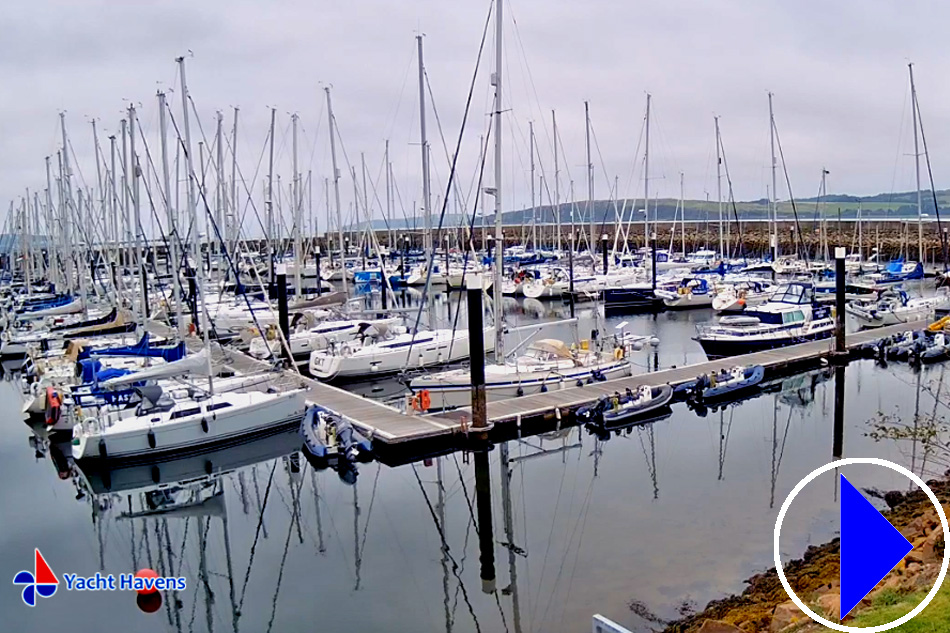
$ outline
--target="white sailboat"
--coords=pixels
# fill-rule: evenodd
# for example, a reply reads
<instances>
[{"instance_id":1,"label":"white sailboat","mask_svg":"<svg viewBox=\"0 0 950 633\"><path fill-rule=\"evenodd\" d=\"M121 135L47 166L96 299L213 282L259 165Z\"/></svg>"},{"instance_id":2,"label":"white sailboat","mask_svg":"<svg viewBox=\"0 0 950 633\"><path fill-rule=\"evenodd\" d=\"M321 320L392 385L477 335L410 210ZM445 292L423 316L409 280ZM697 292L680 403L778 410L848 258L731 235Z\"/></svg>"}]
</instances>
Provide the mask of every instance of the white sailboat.
<instances>
[{"instance_id":1,"label":"white sailboat","mask_svg":"<svg viewBox=\"0 0 950 633\"><path fill-rule=\"evenodd\" d=\"M915 298L909 298L905 291L901 290L895 293L889 293L878 301L868 303L852 302L846 305L846 312L853 317L862 328L874 328L913 322L919 320L934 320L936 309L945 309L950 307L950 297L943 295L933 297Z\"/></svg>"},{"instance_id":2,"label":"white sailboat","mask_svg":"<svg viewBox=\"0 0 950 633\"><path fill-rule=\"evenodd\" d=\"M398 317L372 320L347 319L327 320L312 327L291 331L288 339L291 355L296 363L304 366L308 364L312 353L316 350L325 350L331 345L351 342L366 336L368 331L384 332L399 322ZM281 345L275 334L272 341L269 337L256 336L250 343L249 355L262 360L281 353Z\"/></svg>"},{"instance_id":3,"label":"white sailboat","mask_svg":"<svg viewBox=\"0 0 950 633\"><path fill-rule=\"evenodd\" d=\"M172 453L199 450L205 446L227 442L302 418L305 408L304 391L299 389L278 393L251 392L243 393L215 393L208 323L203 328L204 343L202 352L189 358L117 377L102 383L104 388L123 388L134 383L146 381L139 389L141 401L136 408L100 408L100 417L83 415L73 429L73 456L77 459L96 457L104 459L154 458ZM183 115L184 144L188 179L187 203L189 214L197 226L196 178L192 163L184 58L179 58ZM207 390L195 388L188 397L176 401L165 394L162 386L148 381L192 374L204 374L208 381ZM202 265L196 269L196 286L202 315L207 315ZM193 247L196 254L201 252L196 230Z\"/></svg>"},{"instance_id":4,"label":"white sailboat","mask_svg":"<svg viewBox=\"0 0 950 633\"><path fill-rule=\"evenodd\" d=\"M466 330L436 329L430 331L408 332L398 333L382 339L377 335L368 337L361 343L357 342L334 345L325 350L314 351L310 356L309 371L314 377L324 380L354 378L399 372L406 368L424 368L462 361L470 356L469 336ZM485 328L486 351L492 351L494 346L495 329Z\"/></svg>"},{"instance_id":5,"label":"white sailboat","mask_svg":"<svg viewBox=\"0 0 950 633\"><path fill-rule=\"evenodd\" d=\"M585 350L571 350L562 341L554 339L543 339L530 344L525 353L505 364L488 364L485 368L485 386L488 399L495 400L573 387L579 382L607 380L631 375L632 371L627 348L619 346L610 352ZM431 409L445 409L471 405L472 394L470 369L457 369L419 376L410 380L410 389L417 393L427 389L430 395Z\"/></svg>"}]
</instances>

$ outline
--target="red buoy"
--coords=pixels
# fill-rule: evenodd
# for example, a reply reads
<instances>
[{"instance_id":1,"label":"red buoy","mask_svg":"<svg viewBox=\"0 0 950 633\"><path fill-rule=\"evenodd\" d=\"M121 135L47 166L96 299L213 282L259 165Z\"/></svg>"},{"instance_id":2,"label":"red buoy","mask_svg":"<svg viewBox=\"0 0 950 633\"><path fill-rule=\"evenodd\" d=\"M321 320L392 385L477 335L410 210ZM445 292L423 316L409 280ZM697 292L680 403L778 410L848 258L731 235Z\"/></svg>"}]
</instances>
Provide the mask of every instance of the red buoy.
<instances>
[{"instance_id":1,"label":"red buoy","mask_svg":"<svg viewBox=\"0 0 950 633\"><path fill-rule=\"evenodd\" d=\"M158 574L153 570L149 568L144 568L137 571L134 578L148 578L153 579L158 578ZM153 593L157 591L154 585L150 587L145 587L136 590L138 594L143 595Z\"/></svg>"}]
</instances>

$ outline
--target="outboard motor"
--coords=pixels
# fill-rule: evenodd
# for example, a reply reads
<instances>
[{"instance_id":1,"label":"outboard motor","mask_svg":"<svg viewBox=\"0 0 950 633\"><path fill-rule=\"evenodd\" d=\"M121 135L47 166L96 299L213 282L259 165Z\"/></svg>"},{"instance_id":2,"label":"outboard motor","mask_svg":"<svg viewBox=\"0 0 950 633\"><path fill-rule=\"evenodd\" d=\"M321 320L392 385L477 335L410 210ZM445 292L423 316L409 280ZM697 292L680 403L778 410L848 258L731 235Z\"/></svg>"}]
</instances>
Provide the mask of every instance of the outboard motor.
<instances>
[{"instance_id":1,"label":"outboard motor","mask_svg":"<svg viewBox=\"0 0 950 633\"><path fill-rule=\"evenodd\" d=\"M359 454L359 448L354 437L352 426L347 422L340 420L337 424L337 440L340 452L348 461L355 461Z\"/></svg>"}]
</instances>

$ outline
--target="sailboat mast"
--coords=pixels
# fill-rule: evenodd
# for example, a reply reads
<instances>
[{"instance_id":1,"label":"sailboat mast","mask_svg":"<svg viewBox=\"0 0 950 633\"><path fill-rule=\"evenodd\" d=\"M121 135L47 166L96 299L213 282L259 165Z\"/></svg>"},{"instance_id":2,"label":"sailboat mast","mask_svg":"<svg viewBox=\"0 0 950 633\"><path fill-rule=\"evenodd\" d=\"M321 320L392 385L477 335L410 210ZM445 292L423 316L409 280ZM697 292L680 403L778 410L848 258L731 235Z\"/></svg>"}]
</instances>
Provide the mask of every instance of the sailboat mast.
<instances>
[{"instance_id":1,"label":"sailboat mast","mask_svg":"<svg viewBox=\"0 0 950 633\"><path fill-rule=\"evenodd\" d=\"M684 185L684 172L680 172L680 197L681 243L683 255L686 256L685 218L685 208Z\"/></svg>"},{"instance_id":2,"label":"sailboat mast","mask_svg":"<svg viewBox=\"0 0 950 633\"><path fill-rule=\"evenodd\" d=\"M134 105L129 105L130 155L132 163L132 197L135 244L134 249L135 266L140 282L140 298L139 315L140 325L144 328L147 310L148 298L142 243L144 239L143 227L141 221L141 209L139 183L140 169L135 143L137 123L136 111Z\"/></svg>"},{"instance_id":3,"label":"sailboat mast","mask_svg":"<svg viewBox=\"0 0 950 633\"><path fill-rule=\"evenodd\" d=\"M721 155L721 144L719 122L719 116L714 116L716 140L717 164L717 187L718 209L719 235L719 251L720 257L726 257L727 253L724 249L724 229L723 206L721 179L722 156Z\"/></svg>"},{"instance_id":4,"label":"sailboat mast","mask_svg":"<svg viewBox=\"0 0 950 633\"><path fill-rule=\"evenodd\" d=\"M237 128L238 124L239 108L234 107L233 113L233 117L231 149L232 154L231 167L231 212L228 235L228 243L233 252L237 252L237 245L240 233L237 188Z\"/></svg>"},{"instance_id":5,"label":"sailboat mast","mask_svg":"<svg viewBox=\"0 0 950 633\"><path fill-rule=\"evenodd\" d=\"M198 229L195 183L195 174L192 163L191 140L189 120L188 95L186 80L184 57L179 57L181 91L183 112L184 150L188 183L187 202L189 215L193 223L194 260L193 273L196 279L195 286L200 299L200 313L199 320L207 315L206 296L203 280L204 276L201 265L201 247ZM207 355L207 365L209 393L214 395L212 362L210 346L210 332L211 326L210 321L202 327L205 351Z\"/></svg>"},{"instance_id":6,"label":"sailboat mast","mask_svg":"<svg viewBox=\"0 0 950 633\"><path fill-rule=\"evenodd\" d=\"M345 262L345 250L342 212L339 187L340 172L337 166L337 162L335 140L335 120L333 114L330 88L326 87L327 102L331 156L333 172L333 179L336 211L338 226L338 234L340 253L340 260L342 280L342 288L345 295L348 290L348 285Z\"/></svg>"},{"instance_id":7,"label":"sailboat mast","mask_svg":"<svg viewBox=\"0 0 950 633\"><path fill-rule=\"evenodd\" d=\"M589 101L584 101L585 113L585 138L587 165L586 164L588 185L588 210L590 217L589 248L592 256L594 255L596 242L595 233L594 200L594 179L593 166L591 156L590 129Z\"/></svg>"},{"instance_id":8,"label":"sailboat mast","mask_svg":"<svg viewBox=\"0 0 950 633\"><path fill-rule=\"evenodd\" d=\"M912 101L912 117L914 132L914 149L917 204L918 230L918 258L922 265L924 261L923 247L922 208L922 194L920 182L920 162L918 120L918 110L915 83L913 73L913 63L908 64L911 91Z\"/></svg>"},{"instance_id":9,"label":"sailboat mast","mask_svg":"<svg viewBox=\"0 0 950 633\"><path fill-rule=\"evenodd\" d=\"M167 129L166 94L158 91L159 111L159 119L163 186L165 196L169 250L168 256L171 260L176 328L179 338L183 335L184 327L182 316L181 289L179 273L180 263L178 248L178 234L175 207L173 203L167 146Z\"/></svg>"},{"instance_id":10,"label":"sailboat mast","mask_svg":"<svg viewBox=\"0 0 950 633\"><path fill-rule=\"evenodd\" d=\"M554 185L555 189L554 211L556 230L556 250L561 251L561 226L559 178L559 158L558 137L556 117L556 113L552 109L552 121L554 149L554 177L555 181ZM573 233L573 220L570 231Z\"/></svg>"},{"instance_id":11,"label":"sailboat mast","mask_svg":"<svg viewBox=\"0 0 950 633\"><path fill-rule=\"evenodd\" d=\"M501 324L503 311L502 274L504 250L504 242L502 222L502 104L503 7L504 0L496 0L496 33L495 70L493 82L495 88L494 107L495 136L494 141L494 185L495 227L494 292L495 332L496 339L494 356L496 360L504 360L504 329Z\"/></svg>"},{"instance_id":12,"label":"sailboat mast","mask_svg":"<svg viewBox=\"0 0 950 633\"><path fill-rule=\"evenodd\" d=\"M59 232L56 227L56 223L54 220L54 215L52 199L52 186L50 156L45 157L46 177L46 189L45 193L47 212L47 227L48 239L47 244L49 261L52 274L51 278L58 288L61 286L60 281L59 253L58 238ZM113 139L113 149L114 147L114 137L109 137Z\"/></svg>"},{"instance_id":13,"label":"sailboat mast","mask_svg":"<svg viewBox=\"0 0 950 633\"><path fill-rule=\"evenodd\" d=\"M300 177L298 169L298 116L295 112L292 116L292 137L293 187L293 204L294 240L295 298L299 300L303 293L301 273L304 262L303 260L301 235L302 231L302 214Z\"/></svg>"},{"instance_id":14,"label":"sailboat mast","mask_svg":"<svg viewBox=\"0 0 950 633\"><path fill-rule=\"evenodd\" d=\"M826 212L826 198L827 194L826 181L826 177L830 172L823 167L822 169L821 186L821 226L822 248L822 257L825 262L829 262L829 253L828 234Z\"/></svg>"},{"instance_id":15,"label":"sailboat mast","mask_svg":"<svg viewBox=\"0 0 950 633\"><path fill-rule=\"evenodd\" d=\"M418 34L417 39L419 87L420 121L420 139L422 160L424 228L423 242L425 257L429 266L434 267L434 253L432 235L431 200L429 169L429 154L427 142L426 125L425 72L423 50L423 36ZM435 296L431 288L426 288L428 322L430 329L434 329L435 323Z\"/></svg>"},{"instance_id":16,"label":"sailboat mast","mask_svg":"<svg viewBox=\"0 0 950 633\"><path fill-rule=\"evenodd\" d=\"M70 209L72 197L69 161L69 151L65 121L65 113L60 113L62 140L63 145L61 169L62 175L63 205L62 204L63 232L64 237L73 235L70 225ZM77 276L74 272L74 265L71 239L65 239L67 267L68 288L71 293L75 290L74 281Z\"/></svg>"},{"instance_id":17,"label":"sailboat mast","mask_svg":"<svg viewBox=\"0 0 950 633\"><path fill-rule=\"evenodd\" d=\"M215 254L220 254L222 245L218 239L219 233L223 246L227 247L227 232L225 226L225 212L226 204L225 199L226 185L224 176L223 113L219 110L216 114L216 137L215 141L216 149L216 207L214 231L209 231L209 239Z\"/></svg>"},{"instance_id":18,"label":"sailboat mast","mask_svg":"<svg viewBox=\"0 0 950 633\"><path fill-rule=\"evenodd\" d=\"M534 134L533 121L529 121L530 169L531 186L532 232L532 249L538 250L537 235L536 202L536 179L535 172L536 168L535 159L535 138Z\"/></svg>"},{"instance_id":19,"label":"sailboat mast","mask_svg":"<svg viewBox=\"0 0 950 633\"><path fill-rule=\"evenodd\" d=\"M649 144L651 95L647 92L646 99L645 132L644 180L644 232L645 246L649 247L651 236L650 232L649 209Z\"/></svg>"},{"instance_id":20,"label":"sailboat mast","mask_svg":"<svg viewBox=\"0 0 950 633\"><path fill-rule=\"evenodd\" d=\"M778 202L778 198L776 185L777 181L777 164L775 152L775 128L773 108L773 93L768 92L769 108L770 130L771 166L771 178L772 182L771 191L771 197L770 238L773 262L777 260L779 254L778 215L777 208Z\"/></svg>"},{"instance_id":21,"label":"sailboat mast","mask_svg":"<svg viewBox=\"0 0 950 633\"><path fill-rule=\"evenodd\" d=\"M395 235L394 234L393 215L391 175L391 166L389 154L389 139L385 140L385 165L386 177L385 181L386 193L386 217L389 230L388 250L394 254Z\"/></svg>"},{"instance_id":22,"label":"sailboat mast","mask_svg":"<svg viewBox=\"0 0 950 633\"><path fill-rule=\"evenodd\" d=\"M275 275L274 216L273 204L274 200L274 161L275 127L276 109L271 107L271 112L269 138L269 163L267 188L265 228L266 232L265 239L265 251L267 255L269 278L269 283L274 285L275 279Z\"/></svg>"}]
</instances>

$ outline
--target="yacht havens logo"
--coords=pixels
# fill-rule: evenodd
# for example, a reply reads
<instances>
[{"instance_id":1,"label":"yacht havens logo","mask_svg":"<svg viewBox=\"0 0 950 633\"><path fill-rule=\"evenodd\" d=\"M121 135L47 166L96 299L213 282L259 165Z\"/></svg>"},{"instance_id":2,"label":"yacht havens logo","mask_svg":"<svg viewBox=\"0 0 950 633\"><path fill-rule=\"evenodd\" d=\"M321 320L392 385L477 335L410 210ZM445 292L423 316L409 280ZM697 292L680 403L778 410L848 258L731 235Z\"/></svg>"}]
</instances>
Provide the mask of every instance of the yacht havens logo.
<instances>
[{"instance_id":1,"label":"yacht havens logo","mask_svg":"<svg viewBox=\"0 0 950 633\"><path fill-rule=\"evenodd\" d=\"M154 595L160 605L160 597L157 592L168 590L183 591L187 586L187 580L184 576L174 577L161 577L152 570L145 568L135 573L105 574L98 572L92 576L85 577L74 573L62 573L66 591L134 591L139 594L137 600L143 610L152 611L143 607L143 598L150 604L156 601L149 598ZM60 582L39 549L34 549L34 571L20 571L14 577L13 584L22 588L21 596L24 603L31 607L36 606L37 597L49 598L55 594Z\"/></svg>"},{"instance_id":2,"label":"yacht havens logo","mask_svg":"<svg viewBox=\"0 0 950 633\"><path fill-rule=\"evenodd\" d=\"M13 581L14 585L23 586L21 597L25 604L31 607L35 606L37 594L41 597L48 598L55 594L59 582L56 576L42 555L39 549L34 549L34 571L21 571L16 574Z\"/></svg>"}]
</instances>

